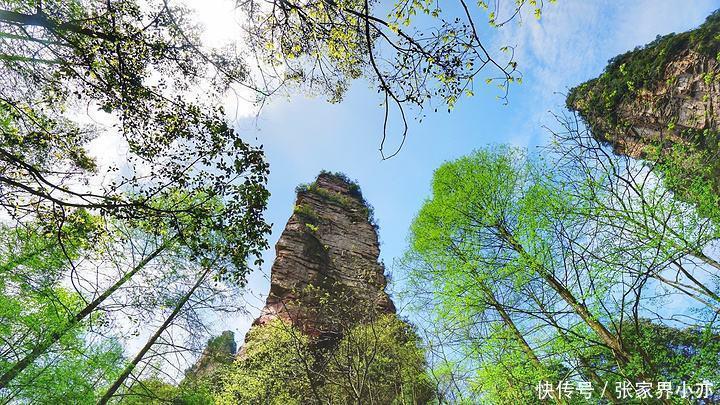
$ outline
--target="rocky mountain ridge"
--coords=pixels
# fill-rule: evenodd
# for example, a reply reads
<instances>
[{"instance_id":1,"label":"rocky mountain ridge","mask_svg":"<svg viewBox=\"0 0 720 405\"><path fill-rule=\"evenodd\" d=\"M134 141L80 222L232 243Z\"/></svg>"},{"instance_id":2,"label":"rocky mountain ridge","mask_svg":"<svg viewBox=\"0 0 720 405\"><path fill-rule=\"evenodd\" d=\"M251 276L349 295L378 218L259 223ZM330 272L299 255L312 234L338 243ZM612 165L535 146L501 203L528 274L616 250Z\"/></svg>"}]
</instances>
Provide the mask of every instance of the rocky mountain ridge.
<instances>
[{"instance_id":1,"label":"rocky mountain ridge","mask_svg":"<svg viewBox=\"0 0 720 405\"><path fill-rule=\"evenodd\" d=\"M265 306L253 326L263 325L277 318L285 319L306 334L315 338L332 340L351 324L361 322L372 313L395 313L394 304L385 291L387 281L384 275L384 267L379 261L379 244L376 228L372 222L371 209L363 198L358 186L344 176L323 171L312 184L298 187L294 211L276 245L276 257L271 270L271 287Z\"/></svg>"},{"instance_id":2,"label":"rocky mountain ridge","mask_svg":"<svg viewBox=\"0 0 720 405\"><path fill-rule=\"evenodd\" d=\"M276 257L271 269L271 287L264 307L251 328L261 327L277 319L284 320L311 338L317 346L331 346L341 338L344 331L358 324L368 322L382 314L394 314L396 310L393 302L385 290L387 283L384 266L379 260L380 250L376 226L372 217L372 208L364 199L358 185L341 174L322 172L313 183L299 186L293 211L276 245ZM187 375L204 376L213 373L218 356L224 365L228 354L242 356L244 345L237 353L232 332L226 331L221 336L211 339L207 347L194 366L188 370Z\"/></svg>"},{"instance_id":3,"label":"rocky mountain ridge","mask_svg":"<svg viewBox=\"0 0 720 405\"><path fill-rule=\"evenodd\" d=\"M579 113L597 140L611 145L616 153L643 159L653 163L664 176L666 185L681 198L697 204L720 195L720 46L720 9L709 16L699 28L684 33L661 36L651 43L611 59L603 74L571 90L567 99L568 108Z\"/></svg>"}]
</instances>

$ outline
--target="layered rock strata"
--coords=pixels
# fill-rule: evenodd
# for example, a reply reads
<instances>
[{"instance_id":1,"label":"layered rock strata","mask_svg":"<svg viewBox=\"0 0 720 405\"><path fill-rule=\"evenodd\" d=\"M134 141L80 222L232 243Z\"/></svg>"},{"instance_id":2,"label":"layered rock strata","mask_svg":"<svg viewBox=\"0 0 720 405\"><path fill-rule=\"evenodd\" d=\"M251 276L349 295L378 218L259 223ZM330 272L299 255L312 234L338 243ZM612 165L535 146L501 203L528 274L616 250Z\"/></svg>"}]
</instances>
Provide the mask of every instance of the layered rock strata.
<instances>
[{"instance_id":1,"label":"layered rock strata","mask_svg":"<svg viewBox=\"0 0 720 405\"><path fill-rule=\"evenodd\" d=\"M384 275L384 266L379 261L379 245L376 227L373 223L371 209L363 198L358 186L342 175L322 172L312 184L298 187L294 211L276 245L276 257L271 270L271 287L265 306L253 326L263 325L277 318L287 321L317 341L332 341L337 339L347 327L369 320L378 314L395 312L394 304L385 291L387 281Z\"/></svg>"},{"instance_id":2,"label":"layered rock strata","mask_svg":"<svg viewBox=\"0 0 720 405\"><path fill-rule=\"evenodd\" d=\"M567 107L578 112L588 125L595 139L611 144L616 153L653 162L666 177L666 184L682 198L695 203L700 203L698 190L702 188L720 196L720 19L720 9L708 17L700 27L691 31L659 37L653 42L612 59L602 75L571 90L567 100Z\"/></svg>"}]
</instances>

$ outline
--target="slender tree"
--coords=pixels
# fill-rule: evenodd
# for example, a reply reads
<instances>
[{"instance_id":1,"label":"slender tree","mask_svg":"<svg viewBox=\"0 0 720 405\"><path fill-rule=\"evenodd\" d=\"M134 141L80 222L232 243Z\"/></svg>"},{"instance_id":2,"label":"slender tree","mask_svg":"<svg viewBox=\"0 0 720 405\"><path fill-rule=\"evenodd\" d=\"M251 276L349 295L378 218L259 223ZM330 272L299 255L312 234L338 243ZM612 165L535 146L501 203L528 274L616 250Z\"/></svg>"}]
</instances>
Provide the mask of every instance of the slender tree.
<instances>
[{"instance_id":1,"label":"slender tree","mask_svg":"<svg viewBox=\"0 0 720 405\"><path fill-rule=\"evenodd\" d=\"M205 280L207 276L211 273L212 268L208 267L198 277L196 282L187 292L187 293L178 300L173 309L159 328L157 328L153 334L132 360L125 368L114 382L110 386L100 399L97 404L107 404L108 402L127 379L135 367L141 362L143 358L157 341L160 337L165 332L188 302L196 291Z\"/></svg>"},{"instance_id":2,"label":"slender tree","mask_svg":"<svg viewBox=\"0 0 720 405\"><path fill-rule=\"evenodd\" d=\"M63 281L67 254L76 258L86 253L99 231L92 217L77 215L72 223L67 223L63 230L66 240L65 250L60 249L52 232L43 232L40 224L28 224L27 228L0 228L0 234L5 242L0 250L0 319L0 370L5 373L12 369L15 361L33 350L38 341L53 333L67 329L68 315L80 310L84 304L83 297L70 289ZM100 339L92 333L92 323L101 323L106 319L96 312L93 317L77 323L52 350L45 351L36 356L36 363L28 365L12 384L5 386L0 395L0 403L23 402L70 401L81 403L94 402L97 391L117 373L122 360L122 348L115 339Z\"/></svg>"},{"instance_id":3,"label":"slender tree","mask_svg":"<svg viewBox=\"0 0 720 405\"><path fill-rule=\"evenodd\" d=\"M634 180L604 160L574 162L572 153L550 155L552 164L536 160L515 149L503 147L479 151L444 165L435 172L432 198L426 201L413 224L406 267L410 268L412 291L428 298L419 302L422 310L430 309L435 317L430 319L477 368L476 382L484 379L512 386L513 376L528 377L528 363L534 371L531 381L576 379L594 382L655 381L668 370L662 354L646 345L639 345L628 328L638 331L643 318L664 296L653 295L661 285L667 288L665 296L691 295L714 311L712 287L696 278L676 260L697 254L689 246L713 241L713 225L681 202L665 200L661 183L645 175L645 181ZM516 354L525 357L527 364L513 363L512 345L475 344L477 340L494 342L501 337L512 340ZM637 182L638 195L621 193L617 184L602 181ZM505 357L507 374L498 373L490 363ZM698 319L694 325L715 330L713 317ZM673 279L666 273L674 268L691 276L684 280ZM666 234L660 227L649 230L660 218L675 230ZM574 398L562 392L553 393L555 401ZM478 386L488 396L493 389L484 383ZM603 391L608 400L617 401L619 396ZM501 334L497 325L505 326Z\"/></svg>"}]
</instances>

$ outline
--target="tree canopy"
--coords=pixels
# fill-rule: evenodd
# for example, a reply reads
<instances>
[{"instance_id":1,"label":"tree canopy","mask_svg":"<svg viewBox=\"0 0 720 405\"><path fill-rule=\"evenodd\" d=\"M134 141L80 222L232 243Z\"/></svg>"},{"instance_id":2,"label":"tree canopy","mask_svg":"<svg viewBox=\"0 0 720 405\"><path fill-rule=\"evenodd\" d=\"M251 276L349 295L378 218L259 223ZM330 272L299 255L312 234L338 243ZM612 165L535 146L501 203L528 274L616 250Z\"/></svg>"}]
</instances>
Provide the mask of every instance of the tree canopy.
<instances>
[{"instance_id":1,"label":"tree canopy","mask_svg":"<svg viewBox=\"0 0 720 405\"><path fill-rule=\"evenodd\" d=\"M713 221L697 214L696 209L669 196L661 181L642 164L608 154L587 138L580 145L567 140L557 143L544 160L522 150L504 146L480 150L442 166L434 174L431 198L425 202L411 228L410 248L405 261L417 310L427 314L428 338L444 350L458 353L449 357L433 350L435 367L471 371L450 388L451 394L486 399L495 404L537 399L537 386L559 387L563 381L594 384L597 399L608 382L612 388L602 394L609 400L628 399L612 389L625 381L655 384L667 381L701 384L713 378L717 369L716 338L718 332L715 314L718 309L715 259L704 254L717 238L717 228ZM683 315L661 309L662 301L683 298L698 305ZM546 399L559 403L583 401L574 384L572 394L553 387ZM678 316L689 316L688 322L678 322ZM577 133L571 138L580 143L583 138Z\"/></svg>"},{"instance_id":2,"label":"tree canopy","mask_svg":"<svg viewBox=\"0 0 720 405\"><path fill-rule=\"evenodd\" d=\"M229 372L225 373L217 402L221 404L252 403L291 404L312 403L366 403L419 404L430 403L435 396L434 389L425 369L425 359L418 337L409 326L394 315L385 315L372 322L352 327L335 346L327 349L319 349L310 338L288 323L280 319L252 329L243 350Z\"/></svg>"}]
</instances>

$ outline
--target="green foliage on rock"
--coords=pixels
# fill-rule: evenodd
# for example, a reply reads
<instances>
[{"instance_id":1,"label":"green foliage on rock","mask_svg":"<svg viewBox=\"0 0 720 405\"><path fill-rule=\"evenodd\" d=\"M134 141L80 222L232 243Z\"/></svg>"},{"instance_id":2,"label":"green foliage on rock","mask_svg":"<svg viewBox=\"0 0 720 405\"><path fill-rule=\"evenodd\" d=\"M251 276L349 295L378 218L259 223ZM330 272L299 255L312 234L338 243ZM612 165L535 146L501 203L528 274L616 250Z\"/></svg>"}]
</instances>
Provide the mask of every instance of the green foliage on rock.
<instances>
[{"instance_id":1,"label":"green foliage on rock","mask_svg":"<svg viewBox=\"0 0 720 405\"><path fill-rule=\"evenodd\" d=\"M589 126L595 139L614 145L616 151L649 161L664 177L666 186L683 200L697 205L702 214L720 220L720 161L716 158L720 147L720 133L716 111L711 100L714 83L719 77L716 71L720 58L720 10L716 10L699 28L683 33L665 35L648 44L611 59L602 75L571 90L566 101L568 108L577 111ZM681 68L685 58L690 65L679 73L691 88L678 95L678 79L668 67L673 61ZM696 104L687 107L676 106L686 97ZM704 114L694 112L699 104Z\"/></svg>"},{"instance_id":2,"label":"green foliage on rock","mask_svg":"<svg viewBox=\"0 0 720 405\"><path fill-rule=\"evenodd\" d=\"M224 387L216 399L219 404L254 403L281 404L332 403L339 404L374 403L399 404L422 404L431 402L434 397L434 390L426 371L424 354L419 339L410 326L393 315L385 315L372 322L351 328L336 345L322 349L316 346L314 340L282 320L275 320L265 325L251 329L245 348L229 371L224 375Z\"/></svg>"},{"instance_id":3,"label":"green foliage on rock","mask_svg":"<svg viewBox=\"0 0 720 405\"><path fill-rule=\"evenodd\" d=\"M663 179L666 186L674 191L680 198L693 204L698 208L698 212L720 224L720 161L716 155L720 148L720 134L716 131L705 130L703 131L694 131L702 134L697 143L679 143L668 146L660 145L649 148L648 159L655 162L656 169L663 174ZM685 135L692 131L685 130Z\"/></svg>"},{"instance_id":4,"label":"green foliage on rock","mask_svg":"<svg viewBox=\"0 0 720 405\"><path fill-rule=\"evenodd\" d=\"M617 108L622 101L637 94L640 89L655 87L665 72L665 67L681 53L689 49L711 58L717 58L720 50L720 9L711 14L699 28L684 33L661 36L651 43L615 57L610 60L601 76L572 89L567 98L567 107L580 111L583 116L590 115L600 115L614 124L618 124Z\"/></svg>"},{"instance_id":5,"label":"green foliage on rock","mask_svg":"<svg viewBox=\"0 0 720 405\"><path fill-rule=\"evenodd\" d=\"M328 190L318 186L316 182L300 184L295 189L296 193L313 193L344 207L355 208L357 200L361 203L360 210L361 220L368 220L373 227L378 231L379 225L374 215L374 208L364 197L358 183L342 172L331 172L326 170L322 170L319 176L328 176L335 177L349 186L349 196L344 194ZM312 219L316 218L308 207L295 207L295 212Z\"/></svg>"},{"instance_id":6,"label":"green foliage on rock","mask_svg":"<svg viewBox=\"0 0 720 405\"><path fill-rule=\"evenodd\" d=\"M316 224L319 220L316 212L310 207L306 205L301 204L294 207L294 213L300 216L312 224Z\"/></svg>"},{"instance_id":7,"label":"green foliage on rock","mask_svg":"<svg viewBox=\"0 0 720 405\"><path fill-rule=\"evenodd\" d=\"M310 354L309 339L296 329L280 320L276 320L261 327L252 328L246 340L246 344L235 363L223 377L224 383L217 400L218 404L258 403L267 404L304 404L312 401L312 375L309 370L314 366L314 359Z\"/></svg>"}]
</instances>

